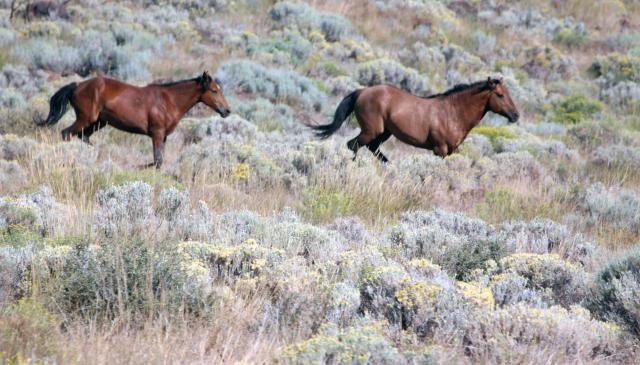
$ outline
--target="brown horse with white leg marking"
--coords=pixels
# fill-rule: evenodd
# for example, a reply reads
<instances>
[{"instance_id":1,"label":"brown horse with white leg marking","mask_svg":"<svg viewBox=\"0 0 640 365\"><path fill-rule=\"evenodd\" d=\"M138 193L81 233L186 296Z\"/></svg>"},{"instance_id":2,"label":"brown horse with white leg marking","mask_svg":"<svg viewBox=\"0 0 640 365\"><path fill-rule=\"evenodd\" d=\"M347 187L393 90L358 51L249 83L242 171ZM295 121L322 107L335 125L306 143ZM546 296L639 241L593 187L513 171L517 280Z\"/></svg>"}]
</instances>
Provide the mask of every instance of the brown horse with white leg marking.
<instances>
[{"instance_id":1,"label":"brown horse with white leg marking","mask_svg":"<svg viewBox=\"0 0 640 365\"><path fill-rule=\"evenodd\" d=\"M455 152L471 130L476 126L488 111L505 116L512 124L518 120L519 114L502 79L490 79L470 84L458 85L446 92L424 98L412 95L392 86L380 85L355 91L344 98L337 108L332 124L313 126L320 138L327 138L337 131L350 114L354 112L361 129L360 134L346 144L354 153L354 160L360 146L366 146L383 162L389 161L379 150L380 145L392 135L410 145L431 150L438 156L444 157Z\"/></svg>"},{"instance_id":2,"label":"brown horse with white leg marking","mask_svg":"<svg viewBox=\"0 0 640 365\"><path fill-rule=\"evenodd\" d=\"M49 114L47 119L38 124L49 125L57 123L65 113L69 102L75 110L76 122L62 131L62 138L67 141L72 136L76 136L88 143L91 135L108 124L118 129L132 133L149 135L152 139L154 154L154 165L158 168L162 165L164 148L167 136L172 133L180 120L192 107L201 102L218 112L224 118L230 114L230 109L218 82L212 79L205 71L202 76L192 79L164 84L153 84L143 87L134 86L115 80L99 76L79 83L72 83L61 88L51 97Z\"/></svg>"}]
</instances>

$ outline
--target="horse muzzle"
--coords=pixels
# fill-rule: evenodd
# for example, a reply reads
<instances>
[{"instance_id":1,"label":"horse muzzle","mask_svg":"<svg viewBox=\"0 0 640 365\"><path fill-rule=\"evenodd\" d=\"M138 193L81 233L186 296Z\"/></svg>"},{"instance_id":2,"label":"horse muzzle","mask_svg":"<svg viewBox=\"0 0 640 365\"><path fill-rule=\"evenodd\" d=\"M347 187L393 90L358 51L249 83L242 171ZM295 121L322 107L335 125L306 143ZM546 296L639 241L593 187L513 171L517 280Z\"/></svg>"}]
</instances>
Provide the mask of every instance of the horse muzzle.
<instances>
[{"instance_id":1,"label":"horse muzzle","mask_svg":"<svg viewBox=\"0 0 640 365\"><path fill-rule=\"evenodd\" d=\"M230 110L225 108L221 108L218 112L222 118L224 118L228 117L231 113L231 111Z\"/></svg>"},{"instance_id":2,"label":"horse muzzle","mask_svg":"<svg viewBox=\"0 0 640 365\"><path fill-rule=\"evenodd\" d=\"M508 114L507 112L507 117L510 123L516 123L519 119L520 116L518 112L509 112Z\"/></svg>"}]
</instances>

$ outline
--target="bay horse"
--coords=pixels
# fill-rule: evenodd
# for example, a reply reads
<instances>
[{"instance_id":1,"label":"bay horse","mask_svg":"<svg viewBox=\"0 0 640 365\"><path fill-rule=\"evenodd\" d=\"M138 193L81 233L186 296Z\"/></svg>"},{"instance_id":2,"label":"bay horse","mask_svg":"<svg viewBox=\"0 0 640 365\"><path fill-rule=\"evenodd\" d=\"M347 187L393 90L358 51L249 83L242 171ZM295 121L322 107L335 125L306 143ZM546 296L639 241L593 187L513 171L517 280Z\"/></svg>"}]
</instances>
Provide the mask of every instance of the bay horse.
<instances>
[{"instance_id":1,"label":"bay horse","mask_svg":"<svg viewBox=\"0 0 640 365\"><path fill-rule=\"evenodd\" d=\"M378 85L354 91L345 97L337 107L332 124L311 126L316 131L316 135L324 140L337 131L348 117L354 112L361 129L360 135L347 142L347 147L354 152L354 160L360 147L365 146L382 162L389 161L379 150L380 145L393 135L401 141L413 146L430 150L436 155L444 157L456 152L468 134L481 120L489 110L505 117L512 123L518 122L519 114L502 80L489 78L485 81L481 81L470 84L460 84L443 93L424 97L415 96L390 85Z\"/></svg>"},{"instance_id":2,"label":"bay horse","mask_svg":"<svg viewBox=\"0 0 640 365\"><path fill-rule=\"evenodd\" d=\"M160 168L163 162L164 146L167 136L173 132L180 120L192 107L201 102L213 109L225 119L231 112L223 93L220 84L205 71L201 76L192 79L162 84L151 84L144 87L139 87L115 80L100 76L77 83L71 83L61 88L51 97L49 114L46 120L39 122L40 125L51 125L57 123L67 111L68 104L72 105L76 115L76 120L72 125L62 131L62 140L69 140L71 136L76 136L89 144L90 135L108 124L118 129L131 133L148 135L152 138L154 161L150 166Z\"/></svg>"}]
</instances>

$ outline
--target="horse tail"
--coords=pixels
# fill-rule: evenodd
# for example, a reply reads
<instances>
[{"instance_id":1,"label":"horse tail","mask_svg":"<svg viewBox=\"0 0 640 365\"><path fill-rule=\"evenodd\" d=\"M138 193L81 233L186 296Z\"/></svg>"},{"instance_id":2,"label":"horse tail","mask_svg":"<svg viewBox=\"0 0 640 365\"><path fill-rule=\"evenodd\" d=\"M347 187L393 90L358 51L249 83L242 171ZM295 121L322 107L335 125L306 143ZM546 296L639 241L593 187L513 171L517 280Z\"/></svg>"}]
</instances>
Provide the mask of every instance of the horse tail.
<instances>
[{"instance_id":1,"label":"horse tail","mask_svg":"<svg viewBox=\"0 0 640 365\"><path fill-rule=\"evenodd\" d=\"M42 121L36 123L40 125L52 125L58 122L66 112L73 96L73 94L78 84L74 82L67 85L58 90L50 99L50 110L48 115L46 119Z\"/></svg>"},{"instance_id":2,"label":"horse tail","mask_svg":"<svg viewBox=\"0 0 640 365\"><path fill-rule=\"evenodd\" d=\"M316 131L316 135L321 139L325 139L329 137L339 129L344 122L354 110L356 102L360 94L361 90L356 90L345 97L340 103L336 109L332 123L325 125L310 126Z\"/></svg>"}]
</instances>

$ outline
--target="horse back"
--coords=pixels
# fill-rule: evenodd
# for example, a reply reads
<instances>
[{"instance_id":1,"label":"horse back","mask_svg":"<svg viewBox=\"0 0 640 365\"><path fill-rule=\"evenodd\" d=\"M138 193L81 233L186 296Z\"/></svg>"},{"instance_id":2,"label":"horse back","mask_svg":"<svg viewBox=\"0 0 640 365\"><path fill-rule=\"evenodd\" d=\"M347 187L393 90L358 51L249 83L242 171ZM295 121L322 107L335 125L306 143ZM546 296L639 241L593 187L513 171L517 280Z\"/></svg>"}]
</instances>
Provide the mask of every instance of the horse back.
<instances>
[{"instance_id":1,"label":"horse back","mask_svg":"<svg viewBox=\"0 0 640 365\"><path fill-rule=\"evenodd\" d=\"M404 142L419 147L429 147L429 137L432 131L437 128L440 121L439 112L436 99L427 99L416 96L391 85L377 85L365 89L361 92L356 109L356 115L362 128L377 132L388 131Z\"/></svg>"}]
</instances>

